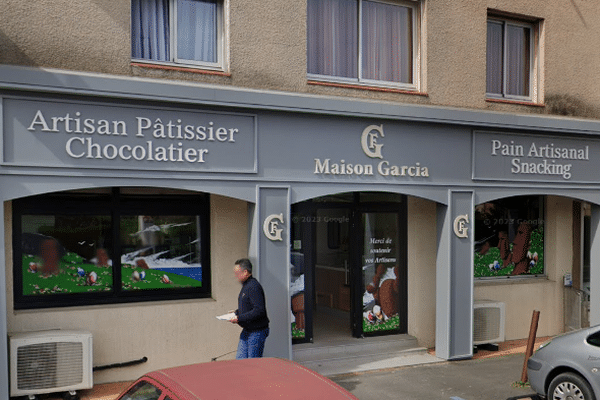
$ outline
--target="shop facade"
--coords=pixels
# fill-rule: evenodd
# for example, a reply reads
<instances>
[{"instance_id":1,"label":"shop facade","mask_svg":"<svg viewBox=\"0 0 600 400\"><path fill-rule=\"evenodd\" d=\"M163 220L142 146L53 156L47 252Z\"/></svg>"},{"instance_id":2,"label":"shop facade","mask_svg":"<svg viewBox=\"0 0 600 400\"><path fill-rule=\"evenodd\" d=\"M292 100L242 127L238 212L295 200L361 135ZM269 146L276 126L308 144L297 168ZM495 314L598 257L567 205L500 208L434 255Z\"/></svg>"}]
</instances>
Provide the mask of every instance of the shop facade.
<instances>
[{"instance_id":1,"label":"shop facade","mask_svg":"<svg viewBox=\"0 0 600 400\"><path fill-rule=\"evenodd\" d=\"M236 306L238 288L232 273L234 260L248 255L256 266L255 274L265 288L271 328L266 355L293 358L293 342L314 340L318 305L346 313L349 337L406 333L416 337L421 345L436 348L436 356L451 360L473 356L473 303L481 299L503 302L506 308L506 339L527 338L532 310L541 310L539 335L554 335L564 331L564 275L579 276L576 286L588 285L591 324L600 322L597 235L600 199L600 125L596 122L361 101L80 74L0 66L2 133L1 192L3 204L4 279L2 283L0 330L4 333L53 329L79 329L93 332L95 365L149 358L147 362L127 369L97 372L95 382L133 379L142 372L166 366L210 360L236 350L238 328L214 318ZM582 244L578 207L590 218L588 275L574 261ZM1 347L0 387L8 387L8 348Z\"/></svg>"}]
</instances>

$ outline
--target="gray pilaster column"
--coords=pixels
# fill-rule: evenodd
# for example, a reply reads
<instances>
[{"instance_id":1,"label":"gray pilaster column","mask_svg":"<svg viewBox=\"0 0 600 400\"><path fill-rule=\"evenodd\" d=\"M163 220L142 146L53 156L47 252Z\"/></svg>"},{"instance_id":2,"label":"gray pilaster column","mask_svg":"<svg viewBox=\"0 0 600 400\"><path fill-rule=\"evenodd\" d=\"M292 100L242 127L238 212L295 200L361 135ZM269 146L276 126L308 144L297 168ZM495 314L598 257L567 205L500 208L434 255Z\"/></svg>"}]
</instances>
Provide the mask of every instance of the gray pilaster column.
<instances>
[{"instance_id":1,"label":"gray pilaster column","mask_svg":"<svg viewBox=\"0 0 600 400\"><path fill-rule=\"evenodd\" d=\"M9 374L8 351L8 341L4 340L2 345L0 345L0 399L9 399ZM12 282L7 283L5 279L7 266L5 262L2 261L0 269L0 297L0 310L3 310L2 314L4 318L0 318L0 337L7 338L7 318L6 314L7 306L7 295L6 284L12 284ZM4 229L0 229L0 256L2 260L6 260L6 253L4 235ZM4 208L2 203L0 201L0 210L1 220L4 221Z\"/></svg>"},{"instance_id":2,"label":"gray pilaster column","mask_svg":"<svg viewBox=\"0 0 600 400\"><path fill-rule=\"evenodd\" d=\"M290 187L267 186L269 187L257 187L257 203L255 211L251 243L255 243L256 255L252 258L256 263L254 276L259 280L265 291L267 310L270 320L270 334L267 340L264 356L292 359L291 332L291 301L289 293L290 267L289 269L290 253L289 247L290 239Z\"/></svg>"},{"instance_id":3,"label":"gray pilaster column","mask_svg":"<svg viewBox=\"0 0 600 400\"><path fill-rule=\"evenodd\" d=\"M447 360L469 358L473 355L473 234L474 194L470 191L449 191L449 197L448 206L439 205L437 214L438 236L438 247L436 275L436 356Z\"/></svg>"},{"instance_id":4,"label":"gray pilaster column","mask_svg":"<svg viewBox=\"0 0 600 400\"><path fill-rule=\"evenodd\" d=\"M600 206L593 204L591 208L590 233L590 315L590 326L600 324Z\"/></svg>"}]
</instances>

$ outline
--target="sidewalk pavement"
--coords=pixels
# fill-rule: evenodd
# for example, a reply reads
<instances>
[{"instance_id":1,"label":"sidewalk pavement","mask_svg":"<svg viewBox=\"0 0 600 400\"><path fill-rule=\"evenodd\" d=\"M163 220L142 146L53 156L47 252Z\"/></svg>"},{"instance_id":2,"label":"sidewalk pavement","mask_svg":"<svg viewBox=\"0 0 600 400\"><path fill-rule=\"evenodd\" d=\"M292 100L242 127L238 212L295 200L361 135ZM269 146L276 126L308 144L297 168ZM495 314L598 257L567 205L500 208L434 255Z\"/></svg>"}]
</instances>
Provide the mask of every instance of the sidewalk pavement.
<instances>
[{"instance_id":1,"label":"sidewalk pavement","mask_svg":"<svg viewBox=\"0 0 600 400\"><path fill-rule=\"evenodd\" d=\"M485 359L508 356L514 354L523 354L523 362L527 347L527 339L523 339L521 340L516 340L503 342L498 345L498 351L480 350L474 354L473 359ZM541 337L536 339L533 348L534 351L539 348L541 344L551 339L553 337ZM508 400L536 400L540 399L536 396L531 397L529 396L523 397L519 396L509 398Z\"/></svg>"},{"instance_id":2,"label":"sidewalk pavement","mask_svg":"<svg viewBox=\"0 0 600 400\"><path fill-rule=\"evenodd\" d=\"M519 373L518 374L519 380L521 375L524 362L524 358L527 348L527 339L520 340L516 340L503 342L498 344L498 350L496 351L479 349L473 356L472 360L482 360L498 358L505 358L511 355L522 355ZM517 396L511 397L506 400L539 400L540 397L527 395L525 396ZM540 337L535 340L533 348L534 351L539 348L541 344L551 339L553 337ZM514 385L523 384L515 379ZM435 354L434 349L430 349L430 353ZM529 387L528 392L535 393ZM523 385L528 388L527 384Z\"/></svg>"},{"instance_id":3,"label":"sidewalk pavement","mask_svg":"<svg viewBox=\"0 0 600 400\"><path fill-rule=\"evenodd\" d=\"M523 339L521 340L515 340L499 343L498 347L498 351L482 350L481 349L476 353L474 354L473 359L484 359L488 358L499 357L512 354L525 354L527 345L527 339ZM543 343L551 339L551 337L540 337L535 340L534 350L538 348ZM429 351L434 353L434 348Z\"/></svg>"},{"instance_id":4,"label":"sidewalk pavement","mask_svg":"<svg viewBox=\"0 0 600 400\"><path fill-rule=\"evenodd\" d=\"M529 399L535 396L532 389L519 383L524 361L524 354L509 354L504 356L454 361L403 367L391 370L373 371L358 374L334 377L333 381L350 391L359 399L364 400L396 399L403 400L522 400Z\"/></svg>"},{"instance_id":5,"label":"sidewalk pavement","mask_svg":"<svg viewBox=\"0 0 600 400\"><path fill-rule=\"evenodd\" d=\"M133 382L130 381L95 385L92 389L78 391L82 400L114 400L125 388ZM490 359L515 354L525 354L527 344L527 340L521 340L507 341L499 344L498 351L479 350L474 354L473 359L476 360ZM549 337L536 338L535 347L536 350L540 344L550 339ZM536 400L529 397L515 397L510 400ZM435 357L435 349L429 349L428 353ZM378 371L390 371L396 368L382 368ZM366 372L355 372L347 375L358 375ZM51 397L48 397L48 400L55 400ZM439 361L446 363L451 363L453 362ZM415 363L413 366L419 365Z\"/></svg>"}]
</instances>

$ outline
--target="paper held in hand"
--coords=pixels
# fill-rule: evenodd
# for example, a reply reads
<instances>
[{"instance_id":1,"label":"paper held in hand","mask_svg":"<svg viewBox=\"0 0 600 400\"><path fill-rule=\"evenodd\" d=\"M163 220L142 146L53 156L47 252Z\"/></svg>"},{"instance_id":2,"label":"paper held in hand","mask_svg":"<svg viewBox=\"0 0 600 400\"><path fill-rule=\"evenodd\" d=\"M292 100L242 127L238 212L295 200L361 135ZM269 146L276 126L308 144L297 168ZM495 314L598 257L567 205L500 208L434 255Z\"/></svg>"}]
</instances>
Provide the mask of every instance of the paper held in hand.
<instances>
[{"instance_id":1,"label":"paper held in hand","mask_svg":"<svg viewBox=\"0 0 600 400\"><path fill-rule=\"evenodd\" d=\"M230 321L231 320L236 316L234 312L231 312L229 313L217 316L216 318L220 320Z\"/></svg>"}]
</instances>

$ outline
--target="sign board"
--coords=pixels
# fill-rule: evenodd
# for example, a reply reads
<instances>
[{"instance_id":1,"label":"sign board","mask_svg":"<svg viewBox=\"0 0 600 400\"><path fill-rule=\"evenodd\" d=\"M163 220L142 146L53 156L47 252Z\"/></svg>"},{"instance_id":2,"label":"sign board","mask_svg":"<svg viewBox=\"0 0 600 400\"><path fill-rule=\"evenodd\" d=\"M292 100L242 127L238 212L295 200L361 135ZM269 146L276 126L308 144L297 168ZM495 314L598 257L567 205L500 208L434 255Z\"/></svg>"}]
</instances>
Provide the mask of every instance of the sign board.
<instances>
[{"instance_id":1,"label":"sign board","mask_svg":"<svg viewBox=\"0 0 600 400\"><path fill-rule=\"evenodd\" d=\"M131 105L49 100L29 100L4 97L2 101L3 124L2 128L3 142L2 164L6 165L114 169L255 173L257 169L257 140L256 117L252 115L223 113L183 109L144 107Z\"/></svg>"},{"instance_id":2,"label":"sign board","mask_svg":"<svg viewBox=\"0 0 600 400\"><path fill-rule=\"evenodd\" d=\"M600 141L592 139L586 139L517 134L507 134L491 132L482 132L474 131L473 136L473 179L480 180L497 180L543 182L570 183L600 183Z\"/></svg>"}]
</instances>

